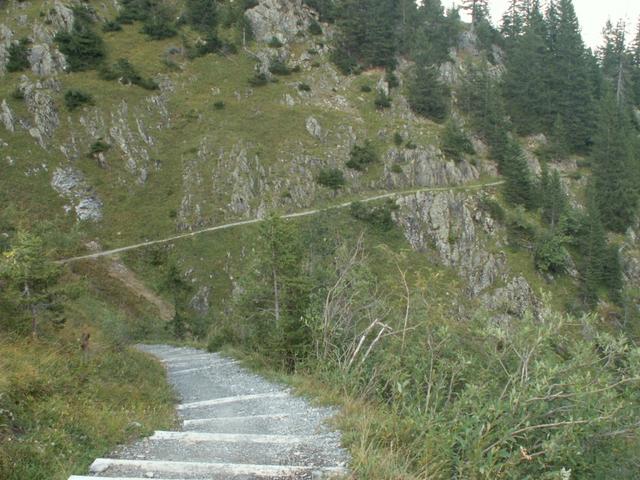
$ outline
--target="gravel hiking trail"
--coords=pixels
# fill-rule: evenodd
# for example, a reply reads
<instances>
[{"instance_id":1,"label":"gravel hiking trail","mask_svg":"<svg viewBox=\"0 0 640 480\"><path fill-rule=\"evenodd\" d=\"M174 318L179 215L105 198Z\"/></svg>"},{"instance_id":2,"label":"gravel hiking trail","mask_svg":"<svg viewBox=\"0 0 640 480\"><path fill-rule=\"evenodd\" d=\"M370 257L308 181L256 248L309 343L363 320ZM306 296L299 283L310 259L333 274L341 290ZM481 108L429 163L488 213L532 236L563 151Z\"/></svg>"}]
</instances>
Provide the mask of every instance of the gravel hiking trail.
<instances>
[{"instance_id":1,"label":"gravel hiking trail","mask_svg":"<svg viewBox=\"0 0 640 480\"><path fill-rule=\"evenodd\" d=\"M349 454L340 447L340 434L329 427L326 422L336 413L333 409L313 406L303 399L292 395L289 389L271 382L240 367L237 361L217 354L191 348L162 345L140 345L139 349L158 358L167 368L169 382L173 385L180 403L176 406L182 425L181 431L160 431L131 445L119 447L107 458L98 458L91 464L89 475L72 475L68 480L140 480L152 478L158 480L211 480L296 479L307 480L348 478Z\"/></svg>"}]
</instances>

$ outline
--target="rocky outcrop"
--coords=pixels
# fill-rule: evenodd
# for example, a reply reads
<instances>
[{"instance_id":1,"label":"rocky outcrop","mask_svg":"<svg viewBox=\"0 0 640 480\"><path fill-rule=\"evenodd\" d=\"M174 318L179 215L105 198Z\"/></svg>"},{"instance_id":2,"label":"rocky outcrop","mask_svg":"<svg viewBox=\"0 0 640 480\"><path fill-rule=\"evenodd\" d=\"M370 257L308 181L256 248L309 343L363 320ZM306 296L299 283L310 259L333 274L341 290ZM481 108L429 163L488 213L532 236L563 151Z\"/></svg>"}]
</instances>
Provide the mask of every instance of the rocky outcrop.
<instances>
[{"instance_id":1,"label":"rocky outcrop","mask_svg":"<svg viewBox=\"0 0 640 480\"><path fill-rule=\"evenodd\" d=\"M441 263L456 270L467 282L469 295L475 296L492 285L497 280L502 278L506 261L503 255L491 253L483 240L483 235L493 235L497 228L493 220L478 206L478 197L462 193L447 192L424 192L402 197L397 200L398 210L394 215L396 221L402 229L410 245L415 249L421 251L432 251L436 253Z\"/></svg>"},{"instance_id":2,"label":"rocky outcrop","mask_svg":"<svg viewBox=\"0 0 640 480\"><path fill-rule=\"evenodd\" d=\"M31 66L31 70L37 75L42 77L54 75L55 73L63 71L66 67L66 58L57 49L46 44L40 44L32 46L29 56L29 62Z\"/></svg>"},{"instance_id":3,"label":"rocky outcrop","mask_svg":"<svg viewBox=\"0 0 640 480\"><path fill-rule=\"evenodd\" d=\"M259 0L259 4L255 7L246 11L245 15L251 24L254 36L258 42L268 42L274 37L278 38L281 42L286 43L290 42L298 36L306 34L311 21L317 17L317 13L302 3L302 0Z\"/></svg>"},{"instance_id":4,"label":"rocky outcrop","mask_svg":"<svg viewBox=\"0 0 640 480\"><path fill-rule=\"evenodd\" d=\"M201 316L204 316L208 314L210 309L210 303L211 287L207 286L201 286L189 302L189 306Z\"/></svg>"},{"instance_id":5,"label":"rocky outcrop","mask_svg":"<svg viewBox=\"0 0 640 480\"><path fill-rule=\"evenodd\" d=\"M318 140L322 140L324 137L324 131L318 120L315 117L311 116L306 119L305 126L308 133L312 136Z\"/></svg>"},{"instance_id":6,"label":"rocky outcrop","mask_svg":"<svg viewBox=\"0 0 640 480\"><path fill-rule=\"evenodd\" d=\"M521 276L512 279L503 287L498 288L489 294L483 295L482 300L483 306L492 312L497 320L503 320L513 318L522 318L526 313L530 313L537 317L540 313L542 308L542 304L533 291L526 279Z\"/></svg>"},{"instance_id":7,"label":"rocky outcrop","mask_svg":"<svg viewBox=\"0 0 640 480\"><path fill-rule=\"evenodd\" d=\"M432 145L428 145L414 150L393 148L389 150L384 160L385 164L383 186L390 189L462 184L479 178L480 174L477 168L465 161L458 163L448 161L437 147Z\"/></svg>"},{"instance_id":8,"label":"rocky outcrop","mask_svg":"<svg viewBox=\"0 0 640 480\"><path fill-rule=\"evenodd\" d=\"M60 123L57 109L53 98L50 94L50 90L55 89L59 89L59 85L54 81L41 82L31 83L27 77L23 75L19 88L23 95L28 110L33 115L34 125L29 130L30 135L36 139L42 148L47 148L50 141Z\"/></svg>"},{"instance_id":9,"label":"rocky outcrop","mask_svg":"<svg viewBox=\"0 0 640 480\"><path fill-rule=\"evenodd\" d=\"M148 147L153 144L153 139L145 133L144 128L139 117L136 118L137 132L131 128L129 121L129 112L127 103L123 100L116 111L112 112L111 119L111 126L109 130L109 135L114 143L121 151L125 159L125 167L128 172L135 176L138 183L143 184L147 181L151 162Z\"/></svg>"},{"instance_id":10,"label":"rocky outcrop","mask_svg":"<svg viewBox=\"0 0 640 480\"><path fill-rule=\"evenodd\" d=\"M10 28L3 24L0 24L0 75L6 74L6 66L8 62L9 58L9 47L13 39L13 33Z\"/></svg>"},{"instance_id":11,"label":"rocky outcrop","mask_svg":"<svg viewBox=\"0 0 640 480\"><path fill-rule=\"evenodd\" d=\"M3 99L0 105L0 120L4 126L7 131L11 132L15 132L14 118L13 114L6 101Z\"/></svg>"},{"instance_id":12,"label":"rocky outcrop","mask_svg":"<svg viewBox=\"0 0 640 480\"><path fill-rule=\"evenodd\" d=\"M79 221L99 221L102 217L102 203L97 197L92 188L88 185L80 171L70 166L63 168L57 168L54 172L51 183L52 187L62 196L72 203L64 208L68 211L74 211Z\"/></svg>"}]
</instances>

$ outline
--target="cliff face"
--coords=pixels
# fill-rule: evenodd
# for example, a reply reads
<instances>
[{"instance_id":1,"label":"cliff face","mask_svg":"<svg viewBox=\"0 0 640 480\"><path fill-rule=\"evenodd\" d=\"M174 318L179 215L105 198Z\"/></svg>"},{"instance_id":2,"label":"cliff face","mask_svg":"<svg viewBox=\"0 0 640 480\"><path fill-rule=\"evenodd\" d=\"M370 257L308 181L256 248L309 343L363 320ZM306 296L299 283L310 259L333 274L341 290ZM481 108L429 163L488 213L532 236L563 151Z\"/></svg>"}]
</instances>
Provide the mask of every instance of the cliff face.
<instances>
[{"instance_id":1,"label":"cliff face","mask_svg":"<svg viewBox=\"0 0 640 480\"><path fill-rule=\"evenodd\" d=\"M94 72L67 73L68 63L53 39L57 32L71 30L74 18L71 2L9 3L0 19L0 155L7 173L0 182L5 190L27 182L60 197L50 205L52 217L93 224L88 230L105 241L120 244L247 218L260 217L273 210L288 212L393 191L465 185L498 176L482 142L473 138L476 152L455 163L440 151L441 126L414 115L403 95L408 63L401 61L395 74L401 86L391 87L382 71L367 71L358 76L342 76L329 60L329 41L335 34L333 26L322 24L322 35L312 35L308 29L319 17L300 0L262 0L244 13L256 37L237 56L211 55L191 60L177 38L152 42L139 32L139 25L124 25L123 31L103 34L110 61L127 57L143 76L153 78L160 88L150 92L124 82L100 80ZM537 291L519 270L511 267L503 247L507 244L504 226L481 208L482 194L442 191L400 195L395 220L411 248L433 257L443 267L455 270L466 285L466 292L473 301L503 315L520 316L526 309L538 309ZM475 35L465 31L441 72L443 79L456 85L469 59L479 55ZM352 149L368 140L375 144L380 160L363 172L344 167ZM25 36L30 39L27 72L7 73L8 47ZM336 194L316 182L320 170L339 167L347 183ZM638 282L637 242L630 238L624 249L627 282ZM72 88L90 92L94 101L73 110L65 108L64 95ZM199 311L208 310L211 285L202 281L193 302ZM533 171L539 171L539 163L533 152L545 138L533 138L522 143ZM96 5L95 16L99 22L114 17L118 5ZM390 109L376 109L373 101L378 90L392 97ZM262 72L272 83L258 87L247 80ZM502 75L502 52L495 50L493 75ZM38 202L23 190L18 197L25 204ZM557 166L571 172L575 163ZM273 67L286 66L286 76Z\"/></svg>"}]
</instances>

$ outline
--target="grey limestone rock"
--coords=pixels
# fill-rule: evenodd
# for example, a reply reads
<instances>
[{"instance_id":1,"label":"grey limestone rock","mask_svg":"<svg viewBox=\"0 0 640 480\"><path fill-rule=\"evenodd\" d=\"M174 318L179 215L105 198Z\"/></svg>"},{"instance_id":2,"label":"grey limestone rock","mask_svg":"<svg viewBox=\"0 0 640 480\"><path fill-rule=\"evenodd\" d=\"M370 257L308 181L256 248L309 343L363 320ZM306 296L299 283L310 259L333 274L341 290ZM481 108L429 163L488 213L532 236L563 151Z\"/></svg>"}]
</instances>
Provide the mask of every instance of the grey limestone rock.
<instances>
[{"instance_id":1,"label":"grey limestone rock","mask_svg":"<svg viewBox=\"0 0 640 480\"><path fill-rule=\"evenodd\" d=\"M482 302L485 307L495 313L504 315L513 318L521 318L528 312L537 317L541 313L542 305L540 301L525 278L519 276L512 279L503 287L498 288L482 297Z\"/></svg>"},{"instance_id":2,"label":"grey limestone rock","mask_svg":"<svg viewBox=\"0 0 640 480\"><path fill-rule=\"evenodd\" d=\"M486 234L490 235L495 233L495 226L491 218L479 208L477 196L446 191L444 192L422 192L402 197L397 200L398 210L395 214L395 219L402 229L410 245L415 249L421 251L433 250L444 265L455 269L467 282L469 295L475 296L489 287L502 277L506 261L502 255L489 252L482 237Z\"/></svg>"},{"instance_id":3,"label":"grey limestone rock","mask_svg":"<svg viewBox=\"0 0 640 480\"><path fill-rule=\"evenodd\" d=\"M34 116L34 126L28 131L32 136L37 139L41 147L46 149L60 122L57 109L54 101L49 91L60 87L54 82L41 82L31 83L27 77L23 76L19 87L24 96L25 102L29 111Z\"/></svg>"},{"instance_id":4,"label":"grey limestone rock","mask_svg":"<svg viewBox=\"0 0 640 480\"><path fill-rule=\"evenodd\" d=\"M306 119L305 126L309 134L319 140L322 140L324 137L324 131L318 120L315 117L311 116Z\"/></svg>"},{"instance_id":5,"label":"grey limestone rock","mask_svg":"<svg viewBox=\"0 0 640 480\"><path fill-rule=\"evenodd\" d=\"M13 114L11 110L6 101L3 99L0 105L0 119L6 130L10 132L15 132L14 118Z\"/></svg>"},{"instance_id":6,"label":"grey limestone rock","mask_svg":"<svg viewBox=\"0 0 640 480\"><path fill-rule=\"evenodd\" d=\"M291 41L301 34L306 34L311 20L316 17L316 13L311 9L303 4L302 0L259 0L258 5L253 8L246 11L245 15L251 24L255 38L260 42L268 42L274 37L278 38L281 42L286 43Z\"/></svg>"},{"instance_id":7,"label":"grey limestone rock","mask_svg":"<svg viewBox=\"0 0 640 480\"><path fill-rule=\"evenodd\" d=\"M33 72L37 75L42 77L46 76L50 76L66 68L66 58L57 49L46 44L37 44L32 47L29 56L29 61Z\"/></svg>"},{"instance_id":8,"label":"grey limestone rock","mask_svg":"<svg viewBox=\"0 0 640 480\"><path fill-rule=\"evenodd\" d=\"M88 185L81 172L74 168L70 167L58 168L54 171L51 183L52 187L62 196L73 204L67 210L74 210L78 220L85 221L99 221L102 217L102 203L95 194L92 188Z\"/></svg>"}]
</instances>

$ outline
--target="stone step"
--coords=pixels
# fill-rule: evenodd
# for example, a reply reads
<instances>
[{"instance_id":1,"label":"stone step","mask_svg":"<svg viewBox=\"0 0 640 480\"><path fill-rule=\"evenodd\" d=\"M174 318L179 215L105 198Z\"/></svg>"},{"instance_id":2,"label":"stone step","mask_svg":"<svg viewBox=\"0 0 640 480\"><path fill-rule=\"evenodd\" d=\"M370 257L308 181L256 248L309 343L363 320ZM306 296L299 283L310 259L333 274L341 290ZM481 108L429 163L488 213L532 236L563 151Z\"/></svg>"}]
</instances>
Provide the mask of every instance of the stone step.
<instances>
[{"instance_id":1,"label":"stone step","mask_svg":"<svg viewBox=\"0 0 640 480\"><path fill-rule=\"evenodd\" d=\"M239 416L264 415L285 412L299 414L303 414L314 410L301 399L289 396L286 392L280 391L224 397L179 404L177 407L179 415L183 420Z\"/></svg>"},{"instance_id":2,"label":"stone step","mask_svg":"<svg viewBox=\"0 0 640 480\"><path fill-rule=\"evenodd\" d=\"M316 466L320 467L340 465L345 462L345 455L340 448L339 437L334 434L307 436L272 435L250 434L224 434L201 432L159 432L159 434L136 443L130 447L125 447L116 452L119 458L133 460L158 460L183 462L187 461L204 462L225 462L237 464L285 464L303 466Z\"/></svg>"},{"instance_id":3,"label":"stone step","mask_svg":"<svg viewBox=\"0 0 640 480\"><path fill-rule=\"evenodd\" d=\"M263 479L277 480L292 479L340 478L348 474L344 467L333 467L317 468L305 466L249 464L237 464L226 462L184 462L116 459L101 459L94 460L90 468L91 472L101 475L93 478L155 478L180 479L236 480Z\"/></svg>"},{"instance_id":4,"label":"stone step","mask_svg":"<svg viewBox=\"0 0 640 480\"><path fill-rule=\"evenodd\" d=\"M196 431L220 433L292 434L297 435L310 435L329 432L329 428L322 423L326 416L320 412L305 412L296 414L288 413L279 413L263 415L258 415L204 418L185 420L182 425L185 431Z\"/></svg>"}]
</instances>

